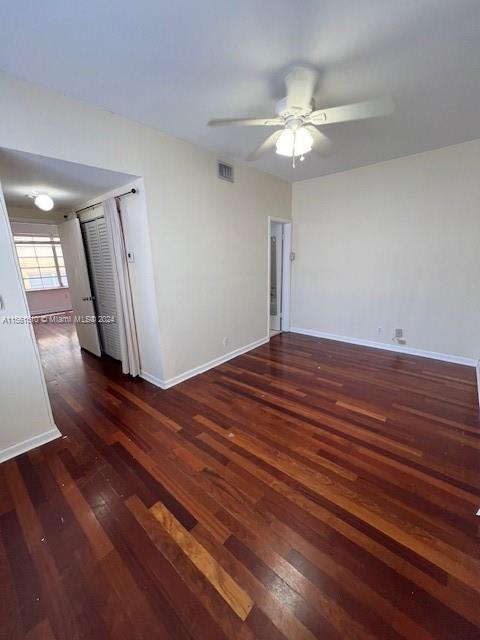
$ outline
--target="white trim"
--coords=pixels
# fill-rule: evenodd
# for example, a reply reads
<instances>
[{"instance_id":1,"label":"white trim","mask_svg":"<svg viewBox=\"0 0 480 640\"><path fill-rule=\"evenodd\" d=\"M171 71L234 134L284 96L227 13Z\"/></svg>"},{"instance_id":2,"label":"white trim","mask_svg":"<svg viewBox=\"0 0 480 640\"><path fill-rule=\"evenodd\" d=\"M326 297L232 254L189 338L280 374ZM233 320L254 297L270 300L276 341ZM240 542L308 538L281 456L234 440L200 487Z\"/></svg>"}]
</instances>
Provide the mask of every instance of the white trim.
<instances>
[{"instance_id":1,"label":"white trim","mask_svg":"<svg viewBox=\"0 0 480 640\"><path fill-rule=\"evenodd\" d=\"M166 380L161 379L143 370L140 372L140 377L149 382L163 389L167 389L217 366L221 364L258 347L270 341L270 336L267 336L237 349L204 364L184 372L178 375Z\"/></svg>"},{"instance_id":2,"label":"white trim","mask_svg":"<svg viewBox=\"0 0 480 640\"><path fill-rule=\"evenodd\" d=\"M62 433L55 427L14 445L8 447L0 451L0 464L21 454L31 450L39 446L43 445L60 437Z\"/></svg>"},{"instance_id":3,"label":"white trim","mask_svg":"<svg viewBox=\"0 0 480 640\"><path fill-rule=\"evenodd\" d=\"M28 218L18 217L12 216L14 217L9 217L10 222L14 223L23 224L32 224L45 225L56 226L60 223L64 221L63 219L54 219L54 218L47 220L40 219L34 218ZM29 234L32 235L34 234Z\"/></svg>"},{"instance_id":4,"label":"white trim","mask_svg":"<svg viewBox=\"0 0 480 640\"><path fill-rule=\"evenodd\" d=\"M141 378L150 383L162 389L166 389L167 388L165 384L164 380L157 377L144 370L140 370L140 378Z\"/></svg>"},{"instance_id":5,"label":"white trim","mask_svg":"<svg viewBox=\"0 0 480 640\"><path fill-rule=\"evenodd\" d=\"M53 287L45 287L33 289L30 289L26 290L27 294L31 292L55 291L59 290L61 291L65 291L69 290L69 286L55 286Z\"/></svg>"},{"instance_id":6,"label":"white trim","mask_svg":"<svg viewBox=\"0 0 480 640\"><path fill-rule=\"evenodd\" d=\"M476 365L476 370L477 390L477 397L479 404L479 408L480 406L480 360L477 360Z\"/></svg>"},{"instance_id":7,"label":"white trim","mask_svg":"<svg viewBox=\"0 0 480 640\"><path fill-rule=\"evenodd\" d=\"M290 309L291 287L291 263L290 256L292 249L292 220L268 216L267 237L267 333L270 334L270 261L271 257L270 252L271 222L276 222L282 224L284 228L283 257L282 297L282 306L281 327L280 331L290 331Z\"/></svg>"},{"instance_id":8,"label":"white trim","mask_svg":"<svg viewBox=\"0 0 480 640\"><path fill-rule=\"evenodd\" d=\"M476 366L477 362L475 359L456 355L433 352L415 348L407 347L400 345L391 345L387 343L383 343L362 339L336 335L319 331L293 327L290 330L291 332L336 341L353 344L411 355L434 359L468 366Z\"/></svg>"},{"instance_id":9,"label":"white trim","mask_svg":"<svg viewBox=\"0 0 480 640\"><path fill-rule=\"evenodd\" d=\"M30 315L33 316L41 316L54 314L73 311L72 310L72 306L70 305L65 306L67 307L62 306L57 308L52 308L36 310L33 312L30 311Z\"/></svg>"}]
</instances>

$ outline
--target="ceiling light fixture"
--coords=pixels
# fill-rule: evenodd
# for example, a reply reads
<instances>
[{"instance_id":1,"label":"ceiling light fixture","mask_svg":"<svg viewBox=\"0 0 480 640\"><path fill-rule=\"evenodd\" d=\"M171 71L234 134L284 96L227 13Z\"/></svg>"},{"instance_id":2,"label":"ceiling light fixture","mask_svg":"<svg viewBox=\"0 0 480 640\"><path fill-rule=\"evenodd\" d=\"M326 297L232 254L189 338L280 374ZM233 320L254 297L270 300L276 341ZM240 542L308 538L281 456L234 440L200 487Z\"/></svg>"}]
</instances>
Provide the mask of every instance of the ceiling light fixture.
<instances>
[{"instance_id":1,"label":"ceiling light fixture","mask_svg":"<svg viewBox=\"0 0 480 640\"><path fill-rule=\"evenodd\" d=\"M313 137L307 129L301 127L299 128L286 128L280 135L276 143L276 153L280 155L292 158L292 165L295 169L295 158L300 155L300 161L304 161L304 155L312 150L313 142L314 142Z\"/></svg>"},{"instance_id":2,"label":"ceiling light fixture","mask_svg":"<svg viewBox=\"0 0 480 640\"><path fill-rule=\"evenodd\" d=\"M49 211L53 209L54 205L54 201L49 195L45 194L39 194L34 196L34 204L39 208L44 211Z\"/></svg>"},{"instance_id":3,"label":"ceiling light fixture","mask_svg":"<svg viewBox=\"0 0 480 640\"><path fill-rule=\"evenodd\" d=\"M299 128L298 130L286 129L282 132L276 143L276 152L277 154L289 157L296 156L301 156L311 151L313 144L313 136L304 128Z\"/></svg>"}]
</instances>

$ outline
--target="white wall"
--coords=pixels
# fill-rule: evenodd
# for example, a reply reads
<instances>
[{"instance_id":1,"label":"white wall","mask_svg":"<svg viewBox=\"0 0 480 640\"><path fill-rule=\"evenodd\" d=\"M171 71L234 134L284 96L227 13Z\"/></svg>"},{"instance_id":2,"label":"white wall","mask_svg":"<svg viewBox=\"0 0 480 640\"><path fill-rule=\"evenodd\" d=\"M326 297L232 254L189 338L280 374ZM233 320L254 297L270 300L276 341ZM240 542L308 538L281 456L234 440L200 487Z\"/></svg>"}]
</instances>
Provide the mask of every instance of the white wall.
<instances>
[{"instance_id":1,"label":"white wall","mask_svg":"<svg viewBox=\"0 0 480 640\"><path fill-rule=\"evenodd\" d=\"M293 189L294 250L297 256L293 266L293 327L391 344L395 327L404 329L408 347L477 359L480 345L480 178L480 139L462 144L294 184ZM378 335L378 327L383 327L383 335Z\"/></svg>"},{"instance_id":2,"label":"white wall","mask_svg":"<svg viewBox=\"0 0 480 640\"><path fill-rule=\"evenodd\" d=\"M235 165L236 183L232 184L216 179L216 156L183 141L169 137L120 117L21 81L0 73L0 146L91 165L144 177L162 354L164 380L168 381L185 372L267 336L267 216L291 217L291 188L289 184L240 164ZM223 337L229 337L228 347L223 346Z\"/></svg>"},{"instance_id":3,"label":"white wall","mask_svg":"<svg viewBox=\"0 0 480 640\"><path fill-rule=\"evenodd\" d=\"M31 325L27 324L9 324L6 320L10 317L28 317L28 310L15 255L15 249L3 199L0 193L0 295L3 301L4 308L0 310L0 462L30 448L59 436L59 432L54 425L39 356Z\"/></svg>"},{"instance_id":4,"label":"white wall","mask_svg":"<svg viewBox=\"0 0 480 640\"><path fill-rule=\"evenodd\" d=\"M72 309L69 287L62 288L56 288L40 290L34 290L26 291L27 304L31 315L38 315L68 311Z\"/></svg>"},{"instance_id":5,"label":"white wall","mask_svg":"<svg viewBox=\"0 0 480 640\"><path fill-rule=\"evenodd\" d=\"M159 310L165 348L165 367L168 377L242 347L267 336L268 215L291 218L291 188L288 184L240 165L235 166L236 182L232 184L216 179L215 159L212 155L197 160L197 169L190 185L184 185L181 173L170 175L173 201L166 206L172 207L170 216L152 217L150 226L154 244L159 241L161 252L157 257L156 271L165 274L159 292ZM181 207L176 207L174 194L183 192L185 201ZM176 313L168 313L169 305L174 305ZM228 346L223 346L223 338L229 338Z\"/></svg>"}]
</instances>

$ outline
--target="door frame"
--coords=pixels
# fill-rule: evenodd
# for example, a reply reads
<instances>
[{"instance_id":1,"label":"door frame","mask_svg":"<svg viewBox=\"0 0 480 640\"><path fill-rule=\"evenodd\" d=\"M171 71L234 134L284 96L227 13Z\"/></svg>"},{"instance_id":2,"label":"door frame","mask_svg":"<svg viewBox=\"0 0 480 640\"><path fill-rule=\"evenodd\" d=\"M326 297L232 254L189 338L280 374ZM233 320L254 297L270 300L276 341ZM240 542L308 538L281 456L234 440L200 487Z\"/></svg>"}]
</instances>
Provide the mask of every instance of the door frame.
<instances>
[{"instance_id":1,"label":"door frame","mask_svg":"<svg viewBox=\"0 0 480 640\"><path fill-rule=\"evenodd\" d=\"M290 310L291 288L291 261L290 257L292 249L292 220L278 217L268 216L267 235L267 335L270 340L270 290L271 252L270 248L271 226L271 222L283 224L283 249L282 260L283 264L282 281L282 312L280 326L280 332L289 331L290 327Z\"/></svg>"}]
</instances>

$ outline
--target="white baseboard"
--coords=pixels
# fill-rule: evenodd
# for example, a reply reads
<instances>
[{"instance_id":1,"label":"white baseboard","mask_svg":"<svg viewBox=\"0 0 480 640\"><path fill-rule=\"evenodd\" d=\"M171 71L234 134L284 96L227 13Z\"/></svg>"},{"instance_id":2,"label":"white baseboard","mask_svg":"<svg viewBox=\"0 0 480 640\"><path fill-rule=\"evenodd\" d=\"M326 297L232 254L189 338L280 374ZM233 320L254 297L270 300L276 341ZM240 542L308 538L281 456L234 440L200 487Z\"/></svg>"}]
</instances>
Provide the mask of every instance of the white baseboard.
<instances>
[{"instance_id":1,"label":"white baseboard","mask_svg":"<svg viewBox=\"0 0 480 640\"><path fill-rule=\"evenodd\" d=\"M43 315L47 315L65 312L70 311L72 311L71 305L67 305L66 307L63 305L57 308L52 308L36 310L30 315L38 316Z\"/></svg>"},{"instance_id":2,"label":"white baseboard","mask_svg":"<svg viewBox=\"0 0 480 640\"><path fill-rule=\"evenodd\" d=\"M198 366L166 380L161 379L147 372L142 370L140 376L147 381L163 389L167 389L217 366L234 358L258 347L270 341L269 335L221 356L202 365Z\"/></svg>"},{"instance_id":3,"label":"white baseboard","mask_svg":"<svg viewBox=\"0 0 480 640\"><path fill-rule=\"evenodd\" d=\"M154 385L163 389L166 389L165 383L163 379L157 377L144 370L140 370L140 377Z\"/></svg>"},{"instance_id":4,"label":"white baseboard","mask_svg":"<svg viewBox=\"0 0 480 640\"><path fill-rule=\"evenodd\" d=\"M476 370L477 390L477 394L479 405L480 408L480 361L479 359L476 363Z\"/></svg>"},{"instance_id":5,"label":"white baseboard","mask_svg":"<svg viewBox=\"0 0 480 640\"><path fill-rule=\"evenodd\" d=\"M6 448L0 451L0 463L15 457L30 450L54 440L61 436L60 431L55 427L43 433Z\"/></svg>"},{"instance_id":6,"label":"white baseboard","mask_svg":"<svg viewBox=\"0 0 480 640\"><path fill-rule=\"evenodd\" d=\"M476 366L477 362L475 359L466 357L423 350L400 345L376 342L368 340L337 335L318 331L295 327L290 329L291 332L316 337L353 344L374 348L397 352L405 354L423 357L453 363L469 366Z\"/></svg>"}]
</instances>

